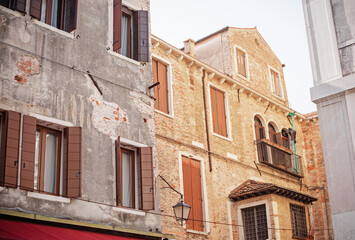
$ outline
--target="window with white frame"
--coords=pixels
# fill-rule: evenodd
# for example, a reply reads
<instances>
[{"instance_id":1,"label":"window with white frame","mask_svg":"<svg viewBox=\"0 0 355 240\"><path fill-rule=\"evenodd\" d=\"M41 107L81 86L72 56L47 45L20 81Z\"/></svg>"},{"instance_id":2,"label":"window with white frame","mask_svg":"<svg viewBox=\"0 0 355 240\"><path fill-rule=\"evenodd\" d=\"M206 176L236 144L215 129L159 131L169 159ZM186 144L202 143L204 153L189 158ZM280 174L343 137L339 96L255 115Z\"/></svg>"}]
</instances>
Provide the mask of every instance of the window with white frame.
<instances>
[{"instance_id":1,"label":"window with white frame","mask_svg":"<svg viewBox=\"0 0 355 240\"><path fill-rule=\"evenodd\" d=\"M225 93L222 91L216 88L211 85L210 88L210 95L211 111L212 115L213 133L215 133L224 137L228 137L227 121L226 104L225 97Z\"/></svg>"},{"instance_id":2,"label":"window with white frame","mask_svg":"<svg viewBox=\"0 0 355 240\"><path fill-rule=\"evenodd\" d=\"M153 82L154 84L159 83L154 89L155 104L154 105L155 109L167 114L171 115L172 113L171 98L171 90L170 71L170 65L167 63L157 59L158 58L154 58L152 59L153 71Z\"/></svg>"},{"instance_id":3,"label":"window with white frame","mask_svg":"<svg viewBox=\"0 0 355 240\"><path fill-rule=\"evenodd\" d=\"M261 205L255 206L242 209L243 226L244 234L244 240L264 240L268 239L268 226L267 221L266 208L265 203Z\"/></svg>"}]
</instances>

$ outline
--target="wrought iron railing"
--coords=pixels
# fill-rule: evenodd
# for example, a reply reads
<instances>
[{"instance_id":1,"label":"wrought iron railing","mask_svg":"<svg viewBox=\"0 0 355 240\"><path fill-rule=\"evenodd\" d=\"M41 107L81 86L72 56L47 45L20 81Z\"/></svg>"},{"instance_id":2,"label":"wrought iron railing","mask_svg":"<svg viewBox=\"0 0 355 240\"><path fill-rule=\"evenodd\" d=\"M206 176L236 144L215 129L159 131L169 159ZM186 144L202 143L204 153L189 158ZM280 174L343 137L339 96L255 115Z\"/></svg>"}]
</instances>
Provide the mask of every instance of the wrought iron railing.
<instances>
[{"instance_id":1,"label":"wrought iron railing","mask_svg":"<svg viewBox=\"0 0 355 240\"><path fill-rule=\"evenodd\" d=\"M301 157L295 154L289 149L287 149L282 146L276 144L266 139L262 139L255 142L257 146L258 156L259 158L259 162L264 163L285 172L295 175L299 177L303 177L303 171Z\"/></svg>"}]
</instances>

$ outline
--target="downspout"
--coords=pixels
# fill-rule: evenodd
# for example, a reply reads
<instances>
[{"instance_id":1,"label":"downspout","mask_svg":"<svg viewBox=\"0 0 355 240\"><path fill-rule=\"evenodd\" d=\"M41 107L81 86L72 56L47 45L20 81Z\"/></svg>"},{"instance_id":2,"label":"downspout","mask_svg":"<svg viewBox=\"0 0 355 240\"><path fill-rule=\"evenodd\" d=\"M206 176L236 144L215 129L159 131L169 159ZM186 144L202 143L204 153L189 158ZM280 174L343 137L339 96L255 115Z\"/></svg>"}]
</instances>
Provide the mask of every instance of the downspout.
<instances>
[{"instance_id":1,"label":"downspout","mask_svg":"<svg viewBox=\"0 0 355 240\"><path fill-rule=\"evenodd\" d=\"M210 147L209 132L208 122L207 113L206 99L206 95L205 91L206 91L205 83L206 73L204 69L203 71L202 82L203 98L204 106L205 124L206 129L207 147L208 151L209 165L209 171L212 172L212 163Z\"/></svg>"},{"instance_id":2,"label":"downspout","mask_svg":"<svg viewBox=\"0 0 355 240\"><path fill-rule=\"evenodd\" d=\"M295 140L293 142L294 147L295 161L296 166L295 170L298 175L299 173L298 169L297 154ZM294 130L294 116L295 112L287 114L290 116L291 116L292 130Z\"/></svg>"}]
</instances>

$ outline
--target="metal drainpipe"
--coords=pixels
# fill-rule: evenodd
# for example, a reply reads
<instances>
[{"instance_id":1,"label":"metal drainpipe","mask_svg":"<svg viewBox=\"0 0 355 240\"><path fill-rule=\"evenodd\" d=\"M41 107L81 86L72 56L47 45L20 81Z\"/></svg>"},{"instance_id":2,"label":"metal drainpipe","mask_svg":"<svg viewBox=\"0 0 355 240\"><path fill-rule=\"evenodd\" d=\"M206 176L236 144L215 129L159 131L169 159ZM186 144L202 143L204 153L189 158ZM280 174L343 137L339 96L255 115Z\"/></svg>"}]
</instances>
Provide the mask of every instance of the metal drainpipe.
<instances>
[{"instance_id":1,"label":"metal drainpipe","mask_svg":"<svg viewBox=\"0 0 355 240\"><path fill-rule=\"evenodd\" d=\"M298 167L297 156L296 147L295 140L293 141L294 147L295 159L296 169L295 169L297 174L299 174ZM295 112L291 113L289 113L289 116L291 116L292 128L294 131L294 116Z\"/></svg>"},{"instance_id":2,"label":"metal drainpipe","mask_svg":"<svg viewBox=\"0 0 355 240\"><path fill-rule=\"evenodd\" d=\"M206 92L205 86L205 82L206 74L205 70L203 70L202 83L203 96L204 106L205 120L206 130L207 146L208 150L209 166L209 171L212 172L212 162L210 148L209 131L208 123L206 101L206 97L205 90Z\"/></svg>"}]
</instances>

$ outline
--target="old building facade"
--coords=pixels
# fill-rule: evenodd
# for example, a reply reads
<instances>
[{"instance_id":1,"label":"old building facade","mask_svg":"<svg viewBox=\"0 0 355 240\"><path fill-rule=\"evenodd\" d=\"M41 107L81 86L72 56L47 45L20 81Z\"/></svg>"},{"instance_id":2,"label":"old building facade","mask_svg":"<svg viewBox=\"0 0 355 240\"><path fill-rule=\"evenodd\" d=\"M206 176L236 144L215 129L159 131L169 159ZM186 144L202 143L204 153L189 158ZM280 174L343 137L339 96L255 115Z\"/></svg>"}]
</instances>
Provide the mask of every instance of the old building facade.
<instances>
[{"instance_id":1,"label":"old building facade","mask_svg":"<svg viewBox=\"0 0 355 240\"><path fill-rule=\"evenodd\" d=\"M311 135L307 129L307 125L311 120L289 108L281 61L276 56L256 29L243 29L227 27L196 42L190 39L184 42L185 46L182 51L154 36L152 38L153 79L160 85L154 88L155 104L156 137L158 153L159 172L172 186L183 194L186 201L192 208L188 222L182 227L175 221L171 207L179 201L179 195L167 188L164 182L158 181L161 196L162 222L163 232L172 234L178 239L290 239L294 237L304 239L311 235L318 239L332 239L324 235L326 215L314 211L319 195L312 187L323 185L311 178L309 161L311 153L316 154L304 139ZM294 142L292 127L297 134Z\"/></svg>"},{"instance_id":2,"label":"old building facade","mask_svg":"<svg viewBox=\"0 0 355 240\"><path fill-rule=\"evenodd\" d=\"M43 234L50 231L72 234L68 229L75 228L88 238L92 231L113 235L118 239L158 239L162 238L158 189L154 186L154 177L157 173L157 159L155 144L154 101L148 88L152 83L152 67L150 59L149 0L78 1L74 0L58 1L40 1L1 1L0 12L0 99L1 140L0 193L1 235L10 237L30 229L32 234ZM51 237L39 235L45 239ZM101 239L108 235L99 235Z\"/></svg>"}]
</instances>

